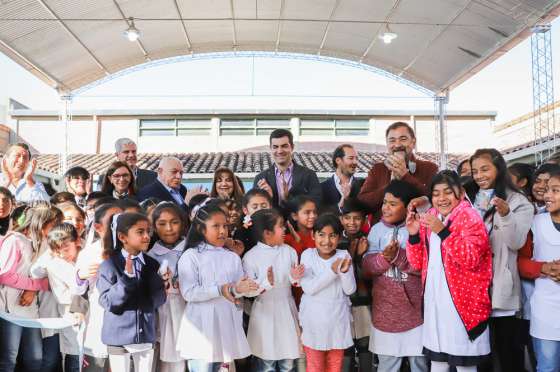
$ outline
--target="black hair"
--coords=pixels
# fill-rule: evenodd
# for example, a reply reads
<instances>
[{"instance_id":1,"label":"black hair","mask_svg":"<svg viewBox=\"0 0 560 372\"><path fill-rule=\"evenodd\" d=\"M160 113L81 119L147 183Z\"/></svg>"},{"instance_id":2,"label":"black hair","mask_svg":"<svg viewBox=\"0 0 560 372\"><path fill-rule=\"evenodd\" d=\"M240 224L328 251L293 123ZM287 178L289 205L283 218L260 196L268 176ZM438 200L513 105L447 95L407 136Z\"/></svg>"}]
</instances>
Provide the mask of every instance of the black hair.
<instances>
[{"instance_id":1,"label":"black hair","mask_svg":"<svg viewBox=\"0 0 560 372\"><path fill-rule=\"evenodd\" d=\"M90 173L83 167L79 166L75 166L67 170L64 176L66 178L70 178L78 176L80 176L83 178L87 179L90 177Z\"/></svg>"},{"instance_id":2,"label":"black hair","mask_svg":"<svg viewBox=\"0 0 560 372\"><path fill-rule=\"evenodd\" d=\"M398 121L397 121L388 126L385 133L385 137L387 138L390 131L403 127L407 129L412 139L416 139L414 131L410 125L404 122Z\"/></svg>"},{"instance_id":3,"label":"black hair","mask_svg":"<svg viewBox=\"0 0 560 372\"><path fill-rule=\"evenodd\" d=\"M292 148L294 147L293 139L293 135L292 134L289 130L280 128L272 131L269 137L269 144L271 144L273 139L283 138L284 137L288 137L289 142Z\"/></svg>"},{"instance_id":4,"label":"black hair","mask_svg":"<svg viewBox=\"0 0 560 372\"><path fill-rule=\"evenodd\" d=\"M338 146L337 146L334 151L332 157L332 164L335 171L337 167L336 160L337 159L341 158L340 159L344 158L345 154L345 148L349 148L353 149L353 146L349 144L342 144Z\"/></svg>"},{"instance_id":5,"label":"black hair","mask_svg":"<svg viewBox=\"0 0 560 372\"><path fill-rule=\"evenodd\" d=\"M454 196L458 199L460 199L460 194L462 189L463 189L461 181L459 175L455 171L451 170L443 170L434 175L431 181L430 190L430 200L436 185L443 184L447 185L452 189ZM460 190L458 195L457 190Z\"/></svg>"},{"instance_id":6,"label":"black hair","mask_svg":"<svg viewBox=\"0 0 560 372\"><path fill-rule=\"evenodd\" d=\"M456 172L461 176L463 165L467 163L471 164L470 163L468 158L463 160L457 165L457 169Z\"/></svg>"},{"instance_id":7,"label":"black hair","mask_svg":"<svg viewBox=\"0 0 560 372\"><path fill-rule=\"evenodd\" d=\"M202 207L197 211L194 217L187 235L187 239L186 248L195 248L201 243L206 241L204 234L206 226L205 225L206 221L216 214L222 214L227 220L227 215L218 205L214 204L210 204Z\"/></svg>"},{"instance_id":8,"label":"black hair","mask_svg":"<svg viewBox=\"0 0 560 372\"><path fill-rule=\"evenodd\" d=\"M341 209L342 215L343 215L351 213L356 212L360 213L365 216L367 213L367 207L356 198L349 198L344 200L344 202Z\"/></svg>"},{"instance_id":9,"label":"black hair","mask_svg":"<svg viewBox=\"0 0 560 372\"><path fill-rule=\"evenodd\" d=\"M246 208L252 198L256 196L260 196L267 199L270 205L272 205L272 200L270 196L267 191L264 190L259 188L254 188L250 190L243 196L242 201L242 207Z\"/></svg>"},{"instance_id":10,"label":"black hair","mask_svg":"<svg viewBox=\"0 0 560 372\"><path fill-rule=\"evenodd\" d=\"M162 202L162 200L158 198L154 197L150 197L146 199L139 203L140 207L144 210L145 214L146 212L147 214L151 207L152 208L156 207L158 204Z\"/></svg>"},{"instance_id":11,"label":"black hair","mask_svg":"<svg viewBox=\"0 0 560 372\"><path fill-rule=\"evenodd\" d=\"M495 192L495 196L504 200L507 200L507 192L516 192L524 195L513 183L508 173L507 165L504 158L499 151L493 148L484 148L482 149L478 149L470 158L471 168L474 161L479 158L485 157L489 158L492 163L497 170L495 184L494 188ZM473 179L473 182L465 185L468 196L471 201L474 201L480 188ZM488 216L493 215L496 209L493 205L485 214L483 217L484 221Z\"/></svg>"},{"instance_id":12,"label":"black hair","mask_svg":"<svg viewBox=\"0 0 560 372\"><path fill-rule=\"evenodd\" d=\"M10 199L12 203L12 205L15 204L15 198L11 191L7 188L2 186L0 186L0 194L1 194Z\"/></svg>"},{"instance_id":13,"label":"black hair","mask_svg":"<svg viewBox=\"0 0 560 372\"><path fill-rule=\"evenodd\" d=\"M549 172L550 178L560 179L560 166L559 166Z\"/></svg>"},{"instance_id":14,"label":"black hair","mask_svg":"<svg viewBox=\"0 0 560 372\"><path fill-rule=\"evenodd\" d=\"M282 215L278 211L274 209L261 209L253 214L251 217L252 225L252 232L256 241L264 242L264 232L266 231L273 232L274 228L279 220L279 219L283 219Z\"/></svg>"},{"instance_id":15,"label":"black hair","mask_svg":"<svg viewBox=\"0 0 560 372\"><path fill-rule=\"evenodd\" d=\"M122 199L118 199L116 202L117 206L121 208L123 211L129 209L133 209L138 213L143 213L143 210L139 203L135 200L130 198L126 198Z\"/></svg>"},{"instance_id":16,"label":"black hair","mask_svg":"<svg viewBox=\"0 0 560 372\"><path fill-rule=\"evenodd\" d=\"M547 173L548 174L552 174L550 173L555 172L560 169L560 165L553 163L544 163L535 170L533 174L532 180L533 184L536 179L537 179L539 175Z\"/></svg>"},{"instance_id":17,"label":"black hair","mask_svg":"<svg viewBox=\"0 0 560 372\"><path fill-rule=\"evenodd\" d=\"M20 204L15 207L10 214L11 230L17 230L20 225L24 222L25 218L25 212L28 207L26 204Z\"/></svg>"},{"instance_id":18,"label":"black hair","mask_svg":"<svg viewBox=\"0 0 560 372\"><path fill-rule=\"evenodd\" d=\"M286 210L288 219L296 231L298 230L298 226L295 220L293 219L292 214L297 214L302 207L308 202L312 202L317 208L317 204L315 200L309 196L305 195L298 195L296 196L290 197L286 203L285 212Z\"/></svg>"},{"instance_id":19,"label":"black hair","mask_svg":"<svg viewBox=\"0 0 560 372\"><path fill-rule=\"evenodd\" d=\"M107 197L111 196L101 191L94 191L89 194L88 194L86 198L86 202L90 202L92 200L100 199L106 197Z\"/></svg>"},{"instance_id":20,"label":"black hair","mask_svg":"<svg viewBox=\"0 0 560 372\"><path fill-rule=\"evenodd\" d=\"M117 199L111 196L104 196L106 197L102 197L96 200L93 205L93 208L96 209L105 204L116 204Z\"/></svg>"},{"instance_id":21,"label":"black hair","mask_svg":"<svg viewBox=\"0 0 560 372\"><path fill-rule=\"evenodd\" d=\"M525 193L525 195L530 197L533 183L533 175L535 171L535 167L531 164L519 163L514 163L508 167L508 171L515 176L519 180L524 179L528 180L526 184L521 190Z\"/></svg>"},{"instance_id":22,"label":"black hair","mask_svg":"<svg viewBox=\"0 0 560 372\"><path fill-rule=\"evenodd\" d=\"M206 193L201 193L193 196L190 200L187 207L189 212L190 213L194 208L196 206L203 202L209 197Z\"/></svg>"},{"instance_id":23,"label":"black hair","mask_svg":"<svg viewBox=\"0 0 560 372\"><path fill-rule=\"evenodd\" d=\"M333 214L328 213L322 215L318 217L314 224L313 229L313 233L319 232L326 227L330 226L336 234L341 235L343 231L343 227L341 223L339 218Z\"/></svg>"},{"instance_id":24,"label":"black hair","mask_svg":"<svg viewBox=\"0 0 560 372\"><path fill-rule=\"evenodd\" d=\"M116 241L113 241L112 227L112 223L108 225L106 231L103 244L104 250L104 257L108 257L111 253L118 252L124 247L118 236L119 233L126 235L131 228L138 223L142 221L145 221L149 223L149 219L144 214L138 213L121 213L116 219ZM115 216L112 217L115 219Z\"/></svg>"},{"instance_id":25,"label":"black hair","mask_svg":"<svg viewBox=\"0 0 560 372\"><path fill-rule=\"evenodd\" d=\"M163 212L168 212L175 215L181 222L181 235L182 237L186 236L188 223L188 219L183 209L176 204L172 202L161 202L156 206L152 212L152 216L154 237L157 242L158 239L156 225L157 221L160 217Z\"/></svg>"},{"instance_id":26,"label":"black hair","mask_svg":"<svg viewBox=\"0 0 560 372\"><path fill-rule=\"evenodd\" d=\"M101 224L106 216L110 209L116 208L120 208L119 207L116 203L105 203L94 209L94 214L93 223ZM100 238L99 234L94 229L94 239L96 240Z\"/></svg>"},{"instance_id":27,"label":"black hair","mask_svg":"<svg viewBox=\"0 0 560 372\"><path fill-rule=\"evenodd\" d=\"M63 192L58 192L53 195L50 199L50 203L55 205L60 204L66 202L74 202L75 204L75 195L67 191L61 191Z\"/></svg>"},{"instance_id":28,"label":"black hair","mask_svg":"<svg viewBox=\"0 0 560 372\"><path fill-rule=\"evenodd\" d=\"M412 199L422 196L422 193L413 185L405 181L401 180L393 180L385 187L384 194L390 193L396 198L401 200L406 207Z\"/></svg>"}]
</instances>

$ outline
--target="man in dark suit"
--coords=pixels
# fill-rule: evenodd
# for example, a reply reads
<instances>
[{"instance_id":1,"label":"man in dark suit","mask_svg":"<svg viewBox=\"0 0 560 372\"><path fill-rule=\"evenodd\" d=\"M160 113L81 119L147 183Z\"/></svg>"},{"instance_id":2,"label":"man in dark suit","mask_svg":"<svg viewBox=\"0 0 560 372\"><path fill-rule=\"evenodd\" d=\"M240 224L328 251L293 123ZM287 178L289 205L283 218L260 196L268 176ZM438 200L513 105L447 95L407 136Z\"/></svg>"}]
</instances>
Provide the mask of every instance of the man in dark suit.
<instances>
[{"instance_id":1,"label":"man in dark suit","mask_svg":"<svg viewBox=\"0 0 560 372\"><path fill-rule=\"evenodd\" d=\"M139 190L137 197L140 202L141 202L151 197L157 198L163 201L168 201L176 203L179 206L186 210L187 206L185 202L185 197L187 193L186 187L182 185L183 165L181 161L175 157L163 157L160 161L157 171L157 178L151 183Z\"/></svg>"},{"instance_id":2,"label":"man in dark suit","mask_svg":"<svg viewBox=\"0 0 560 372\"><path fill-rule=\"evenodd\" d=\"M137 167L137 146L135 142L128 138L119 138L115 143L115 155L118 161L121 161L127 163L134 173L134 178L137 191L138 190L153 182L157 177L157 173L153 171L145 169L141 169ZM101 187L101 183L104 178L102 175L99 179L99 190Z\"/></svg>"},{"instance_id":3,"label":"man in dark suit","mask_svg":"<svg viewBox=\"0 0 560 372\"><path fill-rule=\"evenodd\" d=\"M357 169L358 163L357 153L351 144L342 144L336 148L333 153L332 162L335 172L332 177L330 177L321 183L322 191L322 207L326 209L338 212L342 207L344 201L350 198L355 198L363 185L364 179L355 177L354 175Z\"/></svg>"},{"instance_id":4,"label":"man in dark suit","mask_svg":"<svg viewBox=\"0 0 560 372\"><path fill-rule=\"evenodd\" d=\"M273 206L278 207L284 207L289 197L300 195L307 195L314 199L319 207L321 200L321 187L315 172L301 165L294 163L293 158L294 145L292 133L285 129L276 129L270 134L269 145L270 143L271 154L274 165L258 174L255 179L253 187L262 189L268 192L273 200Z\"/></svg>"}]
</instances>

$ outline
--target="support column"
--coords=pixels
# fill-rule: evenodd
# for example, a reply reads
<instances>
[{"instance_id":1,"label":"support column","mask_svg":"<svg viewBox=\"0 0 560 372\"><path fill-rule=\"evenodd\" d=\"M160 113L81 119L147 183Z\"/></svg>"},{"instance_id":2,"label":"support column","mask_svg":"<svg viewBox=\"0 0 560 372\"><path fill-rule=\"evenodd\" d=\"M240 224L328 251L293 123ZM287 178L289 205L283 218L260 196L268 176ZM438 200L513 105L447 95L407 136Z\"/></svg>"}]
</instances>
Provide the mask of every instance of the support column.
<instances>
[{"instance_id":1,"label":"support column","mask_svg":"<svg viewBox=\"0 0 560 372\"><path fill-rule=\"evenodd\" d=\"M446 119L445 114L446 106L449 102L449 98L448 91L439 93L435 98L434 97L437 110L437 134L439 146L438 145L439 155L439 162L440 170L447 169L447 151L446 128Z\"/></svg>"},{"instance_id":2,"label":"support column","mask_svg":"<svg viewBox=\"0 0 560 372\"><path fill-rule=\"evenodd\" d=\"M61 102L61 106L60 121L64 126L64 145L60 154L59 173L62 175L67 171L69 163L69 126L72 120L72 114L71 110L72 96L71 94L65 95L60 95Z\"/></svg>"}]
</instances>

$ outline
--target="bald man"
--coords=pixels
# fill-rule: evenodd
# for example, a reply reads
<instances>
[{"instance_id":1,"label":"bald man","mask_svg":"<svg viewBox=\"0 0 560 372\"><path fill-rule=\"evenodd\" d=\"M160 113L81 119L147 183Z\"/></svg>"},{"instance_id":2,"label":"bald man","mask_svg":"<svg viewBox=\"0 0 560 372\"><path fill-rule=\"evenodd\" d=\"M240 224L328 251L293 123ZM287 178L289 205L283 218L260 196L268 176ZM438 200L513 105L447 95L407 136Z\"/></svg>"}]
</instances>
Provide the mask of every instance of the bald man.
<instances>
[{"instance_id":1,"label":"bald man","mask_svg":"<svg viewBox=\"0 0 560 372\"><path fill-rule=\"evenodd\" d=\"M186 187L182 185L183 165L181 161L175 157L163 157L160 161L157 171L157 176L156 180L139 190L137 197L140 202L151 197L157 198L163 201L168 201L173 202L186 210L185 196L187 192Z\"/></svg>"}]
</instances>

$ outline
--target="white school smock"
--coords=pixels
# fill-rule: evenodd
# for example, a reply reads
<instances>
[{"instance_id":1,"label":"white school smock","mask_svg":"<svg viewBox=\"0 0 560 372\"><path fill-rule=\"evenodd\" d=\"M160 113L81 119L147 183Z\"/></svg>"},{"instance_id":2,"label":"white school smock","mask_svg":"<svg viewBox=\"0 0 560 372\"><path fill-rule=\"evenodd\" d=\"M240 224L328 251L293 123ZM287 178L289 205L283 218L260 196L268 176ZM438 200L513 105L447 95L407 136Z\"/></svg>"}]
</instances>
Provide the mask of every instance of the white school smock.
<instances>
[{"instance_id":1,"label":"white school smock","mask_svg":"<svg viewBox=\"0 0 560 372\"><path fill-rule=\"evenodd\" d=\"M349 296L357 290L352 265L346 273L335 274L331 267L333 262L338 258L350 258L348 251L336 250L334 255L327 260L320 257L316 248L304 250L301 256L301 263L305 268L305 273L300 283L304 293L301 300L299 312L300 323L302 328L302 341L303 345L313 349L323 351L335 349L345 349L353 345L351 326L351 303Z\"/></svg>"},{"instance_id":2,"label":"white school smock","mask_svg":"<svg viewBox=\"0 0 560 372\"><path fill-rule=\"evenodd\" d=\"M240 257L233 252L221 247L215 247L206 243L202 243L196 247L187 249L179 259L178 268L179 289L187 303L182 319L177 342L177 348L182 358L187 359L201 359L208 362L230 362L236 359L244 358L251 353L243 328L242 319L242 309L226 299L220 294L220 287L225 284L238 282L244 275Z\"/></svg>"},{"instance_id":3,"label":"white school smock","mask_svg":"<svg viewBox=\"0 0 560 372\"><path fill-rule=\"evenodd\" d=\"M101 340L101 335L103 322L104 310L99 303L99 292L96 286L97 275L87 279L87 283L80 288L87 288L89 306L89 310L86 316L86 327L84 335L84 354L98 358L108 358L107 347ZM76 264L76 268L86 270L91 265L95 263L100 264L103 260L102 256L103 250L101 239L87 245L79 254ZM77 294L81 294L80 289Z\"/></svg>"},{"instance_id":4,"label":"white school smock","mask_svg":"<svg viewBox=\"0 0 560 372\"><path fill-rule=\"evenodd\" d=\"M440 352L455 356L478 356L490 354L489 327L473 341L469 339L466 329L455 307L449 289L444 269L441 253L441 240L438 235L432 232L429 239L429 259L425 286L424 305L423 346L434 352Z\"/></svg>"},{"instance_id":5,"label":"white school smock","mask_svg":"<svg viewBox=\"0 0 560 372\"><path fill-rule=\"evenodd\" d=\"M260 242L243 256L243 267L247 276L259 283L260 288L257 292L248 296L257 295L251 309L247 338L253 355L265 360L297 359L300 355L299 346L299 329L296 306L291 291L292 281L290 277L290 271L293 265L297 265L297 252L287 244L272 247ZM268 268L273 267L274 283L272 287L268 280Z\"/></svg>"},{"instance_id":6,"label":"white school smock","mask_svg":"<svg viewBox=\"0 0 560 372\"><path fill-rule=\"evenodd\" d=\"M560 284L545 276L541 276L535 280L535 286L534 291L530 300L531 312L530 335L536 338L547 340L560 341ZM555 227L549 213L535 216L532 227L534 247L533 255L533 259L537 261L549 262L560 259L560 233Z\"/></svg>"},{"instance_id":7,"label":"white school smock","mask_svg":"<svg viewBox=\"0 0 560 372\"><path fill-rule=\"evenodd\" d=\"M185 310L186 303L178 289L174 288L170 288L167 294L167 299L165 303L157 309L158 320L157 325L157 333L160 347L159 360L166 362L179 362L184 361L176 350L177 338L182 317ZM166 265L171 272L171 278L175 275L177 263L185 247L186 242L184 239L172 249L167 248L159 242L156 242L152 248L146 254L153 258L162 265Z\"/></svg>"},{"instance_id":8,"label":"white school smock","mask_svg":"<svg viewBox=\"0 0 560 372\"><path fill-rule=\"evenodd\" d=\"M57 305L57 317L64 317L69 315L69 309L76 284L76 269L74 263L69 262L51 253L50 257L45 256L41 266L34 265L31 270L31 276L38 278L48 277L49 282L49 286ZM60 350L62 354L79 355L79 337L78 326L72 326L59 330L60 338Z\"/></svg>"},{"instance_id":9,"label":"white school smock","mask_svg":"<svg viewBox=\"0 0 560 372\"><path fill-rule=\"evenodd\" d=\"M58 308L58 304L54 295L49 288L49 291L39 291L37 296L39 305L39 318L56 318L61 316ZM44 270L49 266L53 256L52 252L45 239L44 238L39 251L39 257L33 264L31 271L33 277L33 272ZM41 329L42 338L47 338L59 333L57 330L42 328Z\"/></svg>"}]
</instances>

